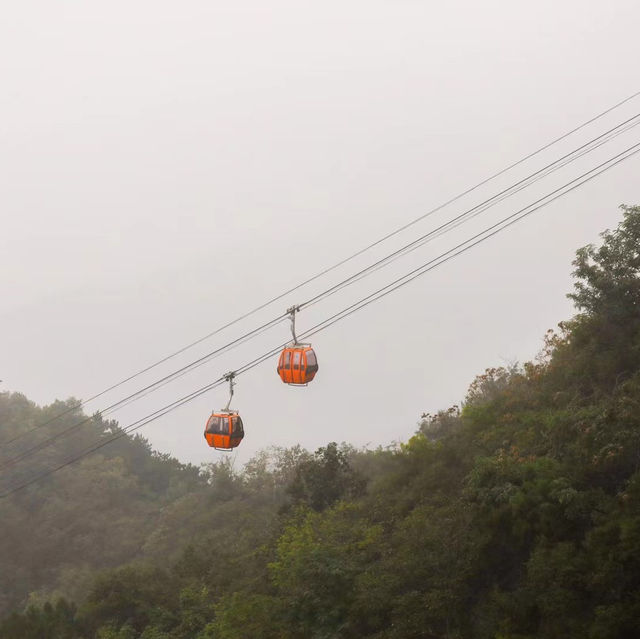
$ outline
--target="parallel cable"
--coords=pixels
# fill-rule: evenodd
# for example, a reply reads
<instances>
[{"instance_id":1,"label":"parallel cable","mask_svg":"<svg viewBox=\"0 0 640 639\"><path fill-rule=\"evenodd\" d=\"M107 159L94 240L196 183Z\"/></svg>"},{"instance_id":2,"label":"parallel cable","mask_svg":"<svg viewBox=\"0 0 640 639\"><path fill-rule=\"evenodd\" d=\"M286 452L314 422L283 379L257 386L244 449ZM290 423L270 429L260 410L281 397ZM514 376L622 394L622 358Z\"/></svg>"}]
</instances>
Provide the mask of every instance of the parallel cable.
<instances>
[{"instance_id":1,"label":"parallel cable","mask_svg":"<svg viewBox=\"0 0 640 639\"><path fill-rule=\"evenodd\" d=\"M13 465L49 446L58 440L71 434L98 416L109 414L150 393L214 359L254 337L263 333L286 318L286 313L249 332L227 344L211 352L154 382L88 417L84 418L80 421L67 427L44 440L23 451L15 456L1 461L0 470ZM29 433L39 428L34 426Z\"/></svg>"},{"instance_id":2,"label":"parallel cable","mask_svg":"<svg viewBox=\"0 0 640 639\"><path fill-rule=\"evenodd\" d=\"M640 124L640 112L625 121L545 166L475 206L463 212L372 264L364 268L331 287L307 300L299 305L300 310L312 305L333 294L339 290L362 279L365 275L376 270L402 256L424 245L428 240L437 237L491 207L564 166L601 146L612 139Z\"/></svg>"},{"instance_id":3,"label":"parallel cable","mask_svg":"<svg viewBox=\"0 0 640 639\"><path fill-rule=\"evenodd\" d=\"M336 269L446 207L558 143L634 99L640 95L639 90L567 132L545 144L529 154L479 182L434 208L398 228L329 267L250 310L204 336L117 382L86 399L76 403L53 417L39 424L34 428L41 428L52 423L61 417L79 408L151 370L256 313L279 300ZM0 445L8 445L21 438L35 429L23 432L1 443Z\"/></svg>"},{"instance_id":4,"label":"parallel cable","mask_svg":"<svg viewBox=\"0 0 640 639\"><path fill-rule=\"evenodd\" d=\"M477 210L470 209L464 217L456 221L451 221L442 229L426 235L423 239L404 247L399 254L387 257L384 263L373 266L362 274L356 274L355 279L346 280L337 290L328 293L327 297L344 288L360 281L375 272L394 262L408 254L420 248L431 241L475 218L485 211L551 174L593 151L615 138L640 125L640 119L613 133L592 146L581 151L574 156L547 170L530 181L515 188L509 192L494 199L485 204L478 205Z\"/></svg>"},{"instance_id":5,"label":"parallel cable","mask_svg":"<svg viewBox=\"0 0 640 639\"><path fill-rule=\"evenodd\" d=\"M348 286L353 284L399 258L419 248L430 240L443 234L539 180L601 146L621 134L640 124L640 112L632 117L538 170L488 199L469 209L374 263L299 305L300 309L313 305ZM132 402L143 397L207 362L226 351L231 346L261 333L285 318L286 313L255 330L185 366L104 409L96 414L101 415L116 411ZM59 439L72 433L93 418L87 417L78 423L68 427L11 458L0 461L0 470L16 463L47 447ZM26 433L32 432L40 426L36 426Z\"/></svg>"},{"instance_id":6,"label":"parallel cable","mask_svg":"<svg viewBox=\"0 0 640 639\"><path fill-rule=\"evenodd\" d=\"M510 215L477 234L390 283L335 314L310 331L303 333L301 337L309 337L316 333L321 331L403 286L481 243L536 211L582 186L614 167L640 152L640 141L598 166L552 192L546 196Z\"/></svg>"},{"instance_id":7,"label":"parallel cable","mask_svg":"<svg viewBox=\"0 0 640 639\"><path fill-rule=\"evenodd\" d=\"M421 276L476 246L563 196L575 190L640 152L640 142L590 170L528 206L512 214L402 277L390 283L301 334L301 337L309 337L325 330L336 323L389 294ZM133 432L169 413L221 384L227 379L223 376L203 387L171 403L135 422L112 437L86 450L82 453L39 475L0 494L0 498L5 498L59 471L112 442ZM278 346L233 372L237 376L248 371L267 360L283 347Z\"/></svg>"},{"instance_id":8,"label":"parallel cable","mask_svg":"<svg viewBox=\"0 0 640 639\"><path fill-rule=\"evenodd\" d=\"M58 472L68 466L80 460L90 454L154 421L167 414L203 393L213 389L225 381L223 377L194 392L189 394L133 423L113 436L86 449L81 453L21 484L0 495L0 499L5 498L45 478Z\"/></svg>"}]
</instances>

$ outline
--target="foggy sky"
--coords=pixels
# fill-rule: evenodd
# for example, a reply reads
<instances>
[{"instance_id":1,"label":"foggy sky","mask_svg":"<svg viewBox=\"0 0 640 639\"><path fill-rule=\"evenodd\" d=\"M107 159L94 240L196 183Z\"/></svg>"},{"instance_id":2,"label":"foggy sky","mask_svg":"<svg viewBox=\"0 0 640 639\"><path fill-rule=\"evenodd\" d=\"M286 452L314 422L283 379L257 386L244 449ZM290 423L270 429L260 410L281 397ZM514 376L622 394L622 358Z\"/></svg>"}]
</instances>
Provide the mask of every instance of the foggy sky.
<instances>
[{"instance_id":1,"label":"foggy sky","mask_svg":"<svg viewBox=\"0 0 640 639\"><path fill-rule=\"evenodd\" d=\"M640 89L640 5L636 2L422 2L414 1L298 2L5 2L0 39L0 389L22 392L38 403L93 394L205 334L399 227ZM247 436L236 456L239 463L264 446L301 444L312 449L333 440L376 446L411 437L421 413L462 402L469 382L486 367L531 359L541 347L544 331L570 316L571 264L575 250L620 221L619 203L640 203L639 156L501 234L314 338L321 368L315 381L306 389L288 388L276 377L274 360L240 377L232 405L243 414ZM640 110L638 98L601 121L319 281L87 407L91 413L268 320L537 169ZM299 316L301 331L640 140L640 127L412 254ZM218 389L140 431L160 450L197 464L220 456L206 447L201 431L210 411L227 403L225 389ZM113 415L123 426L287 340L288 324L276 328Z\"/></svg>"}]
</instances>

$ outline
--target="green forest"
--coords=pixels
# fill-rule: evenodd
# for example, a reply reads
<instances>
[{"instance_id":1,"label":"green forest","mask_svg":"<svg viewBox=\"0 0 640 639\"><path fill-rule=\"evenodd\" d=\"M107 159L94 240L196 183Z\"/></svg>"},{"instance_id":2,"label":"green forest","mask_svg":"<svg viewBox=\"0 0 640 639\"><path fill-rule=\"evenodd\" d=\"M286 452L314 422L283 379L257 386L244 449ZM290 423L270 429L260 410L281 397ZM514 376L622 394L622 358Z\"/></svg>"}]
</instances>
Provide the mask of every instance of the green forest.
<instances>
[{"instance_id":1,"label":"green forest","mask_svg":"<svg viewBox=\"0 0 640 639\"><path fill-rule=\"evenodd\" d=\"M423 417L414 436L406 443L371 450L330 442L312 453L300 447L266 449L238 469L227 459L198 468L153 451L145 438L126 436L41 481L0 500L0 639L322 639L326 638L451 639L637 639L640 626L640 207L622 207L623 219L616 229L604 232L599 243L579 249L573 263L575 316L544 335L539 357L521 365L488 369L472 382L463 403ZM64 412L62 417L1 453L0 492L5 492L119 430L118 423L90 415L72 438L62 436L33 456L20 460L19 453L79 422L83 416L75 398L40 408L21 394L1 393L0 434L4 442Z\"/></svg>"}]
</instances>

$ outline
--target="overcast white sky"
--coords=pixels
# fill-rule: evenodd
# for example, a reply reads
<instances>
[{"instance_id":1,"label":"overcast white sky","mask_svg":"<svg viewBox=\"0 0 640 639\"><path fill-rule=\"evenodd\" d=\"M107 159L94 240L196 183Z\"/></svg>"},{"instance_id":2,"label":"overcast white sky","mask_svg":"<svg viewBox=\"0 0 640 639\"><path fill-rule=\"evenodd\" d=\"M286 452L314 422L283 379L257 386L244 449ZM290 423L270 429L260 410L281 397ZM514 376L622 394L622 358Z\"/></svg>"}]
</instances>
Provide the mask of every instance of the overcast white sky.
<instances>
[{"instance_id":1,"label":"overcast white sky","mask_svg":"<svg viewBox=\"0 0 640 639\"><path fill-rule=\"evenodd\" d=\"M55 1L27 1L4 5L0 33L0 372L4 389L22 392L39 404L70 396L85 398L205 334L430 209L640 89L640 5L636 0L507 2L329 1ZM311 449L333 440L376 445L410 437L421 414L461 401L472 378L486 367L534 357L546 329L570 315L571 262L574 251L620 221L619 203L640 203L640 155L495 238L321 334L314 340L321 367L308 389L287 388L275 375L275 360L240 376L233 404L244 416L247 437L236 455L239 463L264 446L301 443ZM597 123L322 280L87 407L92 412L269 319L537 169L639 111L638 98ZM308 327L502 217L640 140L640 127L359 284L299 315L299 329ZM156 448L195 463L218 458L201 436L209 411L227 403L221 388L142 430ZM288 325L284 324L112 416L124 425L255 357L288 338Z\"/></svg>"}]
</instances>

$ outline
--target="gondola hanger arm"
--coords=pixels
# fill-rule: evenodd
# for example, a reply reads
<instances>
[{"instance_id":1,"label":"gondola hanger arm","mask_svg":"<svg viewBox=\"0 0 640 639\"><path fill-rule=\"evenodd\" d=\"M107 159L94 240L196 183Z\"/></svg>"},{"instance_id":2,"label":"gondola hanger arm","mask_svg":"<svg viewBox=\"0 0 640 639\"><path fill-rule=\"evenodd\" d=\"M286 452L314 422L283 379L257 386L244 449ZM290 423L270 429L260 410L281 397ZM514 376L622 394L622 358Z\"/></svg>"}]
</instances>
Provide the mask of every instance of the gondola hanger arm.
<instances>
[{"instance_id":1,"label":"gondola hanger arm","mask_svg":"<svg viewBox=\"0 0 640 639\"><path fill-rule=\"evenodd\" d=\"M294 345L298 345L298 342L295 330L295 314L300 311L300 305L295 305L286 310L290 316L291 324L291 329L293 340Z\"/></svg>"},{"instance_id":2,"label":"gondola hanger arm","mask_svg":"<svg viewBox=\"0 0 640 639\"><path fill-rule=\"evenodd\" d=\"M224 409L225 412L228 412L234 394L234 390L236 373L232 371L224 375L224 379L229 382L229 391L230 393L228 402Z\"/></svg>"}]
</instances>

